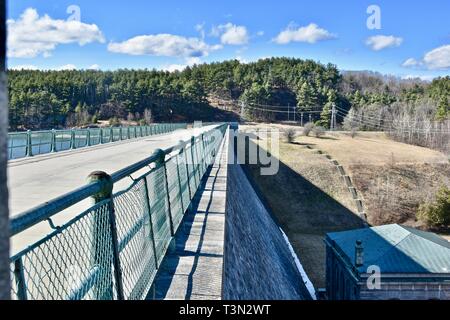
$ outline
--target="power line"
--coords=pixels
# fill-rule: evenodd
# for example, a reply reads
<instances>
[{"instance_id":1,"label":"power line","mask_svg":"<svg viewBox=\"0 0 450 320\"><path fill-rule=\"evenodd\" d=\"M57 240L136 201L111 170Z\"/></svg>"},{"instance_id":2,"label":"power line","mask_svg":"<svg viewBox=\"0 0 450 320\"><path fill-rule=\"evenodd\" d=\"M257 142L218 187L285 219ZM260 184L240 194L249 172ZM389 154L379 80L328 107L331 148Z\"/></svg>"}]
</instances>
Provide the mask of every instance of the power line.
<instances>
[{"instance_id":1,"label":"power line","mask_svg":"<svg viewBox=\"0 0 450 320\"><path fill-rule=\"evenodd\" d=\"M315 113L319 114L323 111L319 111L295 110L291 111L287 110L272 110L264 108L260 108L247 105L244 106L245 109L258 110L267 112L282 113L294 113L294 112L298 114L303 113ZM258 106L261 106L259 105L255 104Z\"/></svg>"},{"instance_id":2,"label":"power line","mask_svg":"<svg viewBox=\"0 0 450 320\"><path fill-rule=\"evenodd\" d=\"M345 114L341 113L343 112L338 111L337 114L339 116L344 120L348 115L350 117L349 121L355 122L361 125L365 125L375 127L386 130L387 131L396 131L401 130L404 132L426 133L438 133L449 134L450 132L448 131L437 130L433 129L429 129L411 128L411 126L405 127L401 127L397 128L393 126L388 126L381 124L372 122L369 120L364 120L357 118L356 119L353 115Z\"/></svg>"},{"instance_id":3,"label":"power line","mask_svg":"<svg viewBox=\"0 0 450 320\"><path fill-rule=\"evenodd\" d=\"M411 123L411 121L401 120L390 119L380 118L375 116L369 115L364 115L364 117L369 118L376 120L380 120L386 122L392 122L399 123L397 122L406 123ZM416 123L420 122L427 123L431 122L432 123L439 123L435 121L421 120L413 120L412 122ZM343 109L339 107L336 107L339 111L344 112L348 112L348 110Z\"/></svg>"}]
</instances>

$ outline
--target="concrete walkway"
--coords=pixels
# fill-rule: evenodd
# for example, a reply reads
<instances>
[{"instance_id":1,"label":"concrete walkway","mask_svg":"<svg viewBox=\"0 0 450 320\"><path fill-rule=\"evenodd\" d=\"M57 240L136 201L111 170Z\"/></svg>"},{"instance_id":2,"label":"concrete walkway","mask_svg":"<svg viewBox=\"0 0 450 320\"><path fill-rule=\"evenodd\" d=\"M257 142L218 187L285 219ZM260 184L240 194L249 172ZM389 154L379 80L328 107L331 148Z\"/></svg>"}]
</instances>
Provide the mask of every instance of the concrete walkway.
<instances>
[{"instance_id":1,"label":"concrete walkway","mask_svg":"<svg viewBox=\"0 0 450 320\"><path fill-rule=\"evenodd\" d=\"M175 243L164 259L155 280L154 285L147 299L190 300L200 299L213 300L222 299L222 280L224 240L225 212L227 173L228 141L228 134L226 134L221 148L211 169L207 172L197 193L194 198L192 209L186 215L175 236Z\"/></svg>"}]
</instances>

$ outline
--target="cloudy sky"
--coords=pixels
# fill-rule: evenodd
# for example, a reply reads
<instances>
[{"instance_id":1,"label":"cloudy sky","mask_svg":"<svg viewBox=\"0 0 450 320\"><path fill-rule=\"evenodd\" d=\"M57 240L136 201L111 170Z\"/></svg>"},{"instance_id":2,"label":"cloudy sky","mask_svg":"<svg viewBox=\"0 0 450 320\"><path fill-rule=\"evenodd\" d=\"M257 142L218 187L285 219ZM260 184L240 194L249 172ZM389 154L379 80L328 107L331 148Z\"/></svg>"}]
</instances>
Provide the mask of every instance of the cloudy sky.
<instances>
[{"instance_id":1,"label":"cloudy sky","mask_svg":"<svg viewBox=\"0 0 450 320\"><path fill-rule=\"evenodd\" d=\"M246 62L272 56L284 56L313 59L325 63L331 62L344 70L371 70L403 77L419 76L425 79L450 74L450 0L407 1L377 0L307 1L303 0L245 1L167 0L163 1L135 0L122 1L114 0L79 1L51 0L10 0L8 11L8 63L10 68L65 69L91 69L112 70L120 68L152 68L174 70L197 63L237 59Z\"/></svg>"}]
</instances>

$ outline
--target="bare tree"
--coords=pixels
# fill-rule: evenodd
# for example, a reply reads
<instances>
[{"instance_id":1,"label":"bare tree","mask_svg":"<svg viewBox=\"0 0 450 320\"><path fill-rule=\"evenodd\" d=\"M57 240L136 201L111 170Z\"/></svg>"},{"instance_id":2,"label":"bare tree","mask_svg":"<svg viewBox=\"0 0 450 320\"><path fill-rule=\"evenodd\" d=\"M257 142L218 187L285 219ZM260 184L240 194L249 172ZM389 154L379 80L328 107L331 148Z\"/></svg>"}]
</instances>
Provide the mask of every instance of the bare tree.
<instances>
[{"instance_id":1,"label":"bare tree","mask_svg":"<svg viewBox=\"0 0 450 320\"><path fill-rule=\"evenodd\" d=\"M0 0L0 87L0 299L5 300L10 298L10 276L9 253L9 219L8 200L7 177L7 141L8 119L8 101L7 88L6 65L6 7L5 0Z\"/></svg>"}]
</instances>

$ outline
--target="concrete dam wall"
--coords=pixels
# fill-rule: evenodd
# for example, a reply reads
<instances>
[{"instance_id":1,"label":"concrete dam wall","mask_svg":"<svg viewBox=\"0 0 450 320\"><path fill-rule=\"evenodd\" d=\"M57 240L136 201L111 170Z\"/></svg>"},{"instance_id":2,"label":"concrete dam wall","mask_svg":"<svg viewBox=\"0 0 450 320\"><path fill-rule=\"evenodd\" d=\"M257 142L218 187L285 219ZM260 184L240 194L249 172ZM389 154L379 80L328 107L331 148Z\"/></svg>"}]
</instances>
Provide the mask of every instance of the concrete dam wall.
<instances>
[{"instance_id":1,"label":"concrete dam wall","mask_svg":"<svg viewBox=\"0 0 450 320\"><path fill-rule=\"evenodd\" d=\"M253 299L258 300L274 299L287 300L299 300L312 299L305 284L308 279L303 279L292 253L279 227L274 221L256 193L240 165L228 163L226 208L224 262L222 298L233 300ZM233 156L231 151L228 156Z\"/></svg>"}]
</instances>

